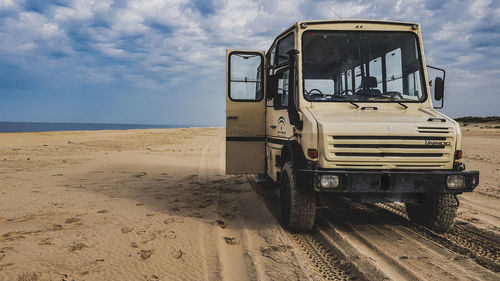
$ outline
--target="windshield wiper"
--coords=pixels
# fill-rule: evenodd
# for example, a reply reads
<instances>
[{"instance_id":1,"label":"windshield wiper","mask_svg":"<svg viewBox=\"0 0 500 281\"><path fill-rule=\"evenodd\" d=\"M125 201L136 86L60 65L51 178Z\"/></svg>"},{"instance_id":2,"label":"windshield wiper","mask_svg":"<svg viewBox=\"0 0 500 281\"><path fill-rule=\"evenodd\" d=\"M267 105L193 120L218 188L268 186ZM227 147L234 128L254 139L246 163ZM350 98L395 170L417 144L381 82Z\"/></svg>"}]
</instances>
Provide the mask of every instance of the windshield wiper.
<instances>
[{"instance_id":1,"label":"windshield wiper","mask_svg":"<svg viewBox=\"0 0 500 281\"><path fill-rule=\"evenodd\" d=\"M360 108L358 107L360 106L355 103L351 101L348 102L357 108Z\"/></svg>"},{"instance_id":2,"label":"windshield wiper","mask_svg":"<svg viewBox=\"0 0 500 281\"><path fill-rule=\"evenodd\" d=\"M332 97L339 98L345 100L346 98L347 97L343 96L332 95ZM361 107L355 103L351 101L348 101L349 103L357 108Z\"/></svg>"},{"instance_id":3,"label":"windshield wiper","mask_svg":"<svg viewBox=\"0 0 500 281\"><path fill-rule=\"evenodd\" d=\"M397 101L395 102L397 103L403 107L405 109L407 109L409 107L401 102Z\"/></svg>"},{"instance_id":4,"label":"windshield wiper","mask_svg":"<svg viewBox=\"0 0 500 281\"><path fill-rule=\"evenodd\" d=\"M377 99L375 98L380 98L394 100L394 96L385 94L379 94L381 95L376 95L371 98Z\"/></svg>"},{"instance_id":5,"label":"windshield wiper","mask_svg":"<svg viewBox=\"0 0 500 281\"><path fill-rule=\"evenodd\" d=\"M389 99L397 103L403 107L405 109L406 109L409 107L400 101L395 100L394 96L386 95L387 94L382 94L376 97L376 98L380 97L385 99Z\"/></svg>"}]
</instances>

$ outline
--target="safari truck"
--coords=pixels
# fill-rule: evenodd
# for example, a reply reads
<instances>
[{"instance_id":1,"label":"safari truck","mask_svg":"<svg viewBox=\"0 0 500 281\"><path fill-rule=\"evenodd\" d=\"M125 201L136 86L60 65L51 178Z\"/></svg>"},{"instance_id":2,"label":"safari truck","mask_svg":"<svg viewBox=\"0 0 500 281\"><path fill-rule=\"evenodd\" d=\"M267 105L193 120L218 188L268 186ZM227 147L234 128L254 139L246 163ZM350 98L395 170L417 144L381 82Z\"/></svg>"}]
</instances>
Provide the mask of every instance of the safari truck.
<instances>
[{"instance_id":1,"label":"safari truck","mask_svg":"<svg viewBox=\"0 0 500 281\"><path fill-rule=\"evenodd\" d=\"M317 199L323 196L347 197L367 203L393 201L404 202L409 219L439 232L447 231L452 225L459 203L457 194L473 191L479 182L479 171L466 171L462 163L461 134L458 122L434 109L443 107L445 72L439 68L426 66L420 25L415 23L357 20L336 20L332 21L301 21L288 28L275 39L268 51L227 50L226 137L226 174L263 174L280 185L281 210L283 224L289 231L302 232L311 230L314 225ZM437 73L435 79L430 77L430 72Z\"/></svg>"}]
</instances>

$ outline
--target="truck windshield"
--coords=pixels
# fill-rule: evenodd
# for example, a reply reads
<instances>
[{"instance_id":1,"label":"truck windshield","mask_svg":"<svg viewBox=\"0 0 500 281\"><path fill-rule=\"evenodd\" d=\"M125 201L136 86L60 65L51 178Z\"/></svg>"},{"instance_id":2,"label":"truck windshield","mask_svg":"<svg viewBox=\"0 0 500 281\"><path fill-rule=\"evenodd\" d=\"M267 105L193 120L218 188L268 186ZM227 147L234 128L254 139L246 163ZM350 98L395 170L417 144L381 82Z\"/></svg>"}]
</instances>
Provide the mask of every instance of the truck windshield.
<instances>
[{"instance_id":1,"label":"truck windshield","mask_svg":"<svg viewBox=\"0 0 500 281\"><path fill-rule=\"evenodd\" d=\"M308 101L341 101L350 102L354 101L367 102L420 102L426 99L419 49L416 35L409 32L367 32L321 31L305 31L302 37L303 42L302 47L303 82L304 96Z\"/></svg>"}]
</instances>

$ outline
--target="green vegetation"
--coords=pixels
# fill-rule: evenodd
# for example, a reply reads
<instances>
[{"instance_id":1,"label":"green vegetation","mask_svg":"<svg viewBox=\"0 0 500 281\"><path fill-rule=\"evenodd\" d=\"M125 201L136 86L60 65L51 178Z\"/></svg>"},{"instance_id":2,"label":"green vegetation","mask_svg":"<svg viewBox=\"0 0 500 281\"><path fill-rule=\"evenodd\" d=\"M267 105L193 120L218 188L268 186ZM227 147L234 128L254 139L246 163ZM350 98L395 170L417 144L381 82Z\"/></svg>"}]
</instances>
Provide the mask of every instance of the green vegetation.
<instances>
[{"instance_id":1,"label":"green vegetation","mask_svg":"<svg viewBox=\"0 0 500 281\"><path fill-rule=\"evenodd\" d=\"M456 118L454 119L458 122L482 123L495 122L500 122L500 116L496 116L480 117L467 116L465 117Z\"/></svg>"}]
</instances>

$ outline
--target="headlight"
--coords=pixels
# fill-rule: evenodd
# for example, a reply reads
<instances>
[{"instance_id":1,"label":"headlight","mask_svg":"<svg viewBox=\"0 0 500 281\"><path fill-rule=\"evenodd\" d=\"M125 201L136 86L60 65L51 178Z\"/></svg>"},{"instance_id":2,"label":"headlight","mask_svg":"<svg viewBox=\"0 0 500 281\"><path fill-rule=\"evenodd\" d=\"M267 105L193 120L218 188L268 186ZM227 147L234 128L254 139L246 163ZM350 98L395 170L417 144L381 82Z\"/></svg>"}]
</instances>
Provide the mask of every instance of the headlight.
<instances>
[{"instance_id":1,"label":"headlight","mask_svg":"<svg viewBox=\"0 0 500 281\"><path fill-rule=\"evenodd\" d=\"M320 183L322 188L338 188L339 186L339 177L335 175L322 175L321 178Z\"/></svg>"},{"instance_id":2,"label":"headlight","mask_svg":"<svg viewBox=\"0 0 500 281\"><path fill-rule=\"evenodd\" d=\"M449 189L461 189L465 187L464 177L461 175L449 175L447 178L447 185Z\"/></svg>"}]
</instances>

